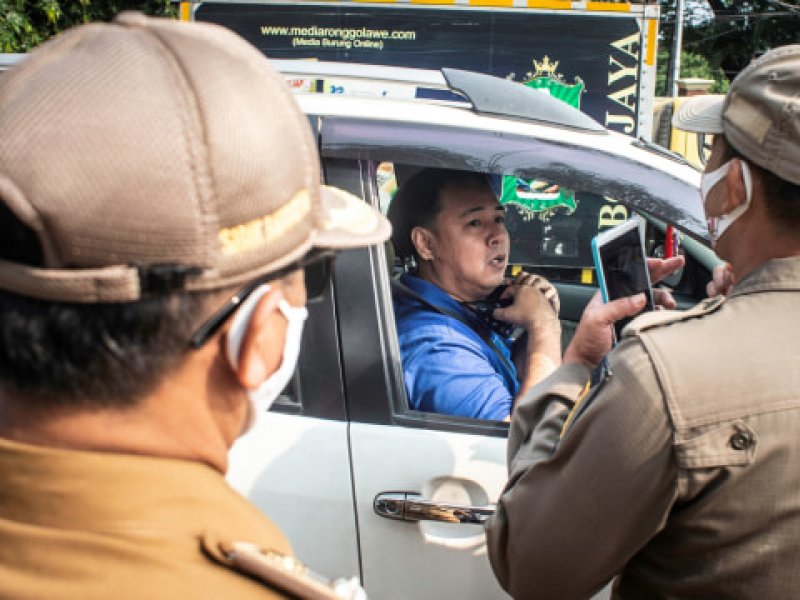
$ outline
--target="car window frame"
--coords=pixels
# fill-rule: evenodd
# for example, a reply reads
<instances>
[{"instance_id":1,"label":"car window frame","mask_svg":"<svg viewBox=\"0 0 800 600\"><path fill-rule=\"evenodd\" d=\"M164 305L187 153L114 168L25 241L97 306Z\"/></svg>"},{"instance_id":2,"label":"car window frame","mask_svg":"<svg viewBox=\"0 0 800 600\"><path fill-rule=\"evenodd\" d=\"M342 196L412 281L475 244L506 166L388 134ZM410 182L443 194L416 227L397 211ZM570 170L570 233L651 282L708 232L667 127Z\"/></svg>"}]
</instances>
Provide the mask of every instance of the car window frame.
<instances>
[{"instance_id":1,"label":"car window frame","mask_svg":"<svg viewBox=\"0 0 800 600\"><path fill-rule=\"evenodd\" d=\"M508 424L503 422L465 418L413 410L409 406L404 382L390 287L390 273L385 245L340 252L334 275L334 283L340 339L340 349L349 421L500 437L508 437ZM322 162L325 181L358 196L373 206L380 206L376 182L376 161L334 158L322 154Z\"/></svg>"},{"instance_id":2,"label":"car window frame","mask_svg":"<svg viewBox=\"0 0 800 600\"><path fill-rule=\"evenodd\" d=\"M385 161L402 164L450 168L457 164L468 170L545 180L563 185L578 192L583 191L613 198L618 202L636 211L661 220L669 221L688 235L704 242L707 228L698 199L698 188L691 183L624 155L608 154L594 148L578 147L561 140L539 139L526 135L447 125L353 117L325 116L320 124L320 151L325 157ZM574 169L575 164L586 165L581 171ZM564 128L564 140L572 133ZM625 177L609 174L624 171ZM631 147L631 153L642 150ZM660 160L672 160L661 155ZM680 166L691 171L692 167Z\"/></svg>"}]
</instances>

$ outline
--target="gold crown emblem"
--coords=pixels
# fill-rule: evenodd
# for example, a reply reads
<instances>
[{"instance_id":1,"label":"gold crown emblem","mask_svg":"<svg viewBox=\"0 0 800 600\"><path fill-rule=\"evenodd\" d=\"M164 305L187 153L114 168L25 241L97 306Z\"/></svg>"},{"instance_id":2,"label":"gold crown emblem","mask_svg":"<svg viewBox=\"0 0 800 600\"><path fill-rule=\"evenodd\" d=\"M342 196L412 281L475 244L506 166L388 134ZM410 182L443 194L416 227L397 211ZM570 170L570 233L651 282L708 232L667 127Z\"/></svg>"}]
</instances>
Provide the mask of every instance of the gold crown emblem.
<instances>
[{"instance_id":1,"label":"gold crown emblem","mask_svg":"<svg viewBox=\"0 0 800 600\"><path fill-rule=\"evenodd\" d=\"M540 62L535 59L532 61L535 69L534 77L555 77L559 62L559 60L551 63L549 56L545 55L544 59Z\"/></svg>"}]
</instances>

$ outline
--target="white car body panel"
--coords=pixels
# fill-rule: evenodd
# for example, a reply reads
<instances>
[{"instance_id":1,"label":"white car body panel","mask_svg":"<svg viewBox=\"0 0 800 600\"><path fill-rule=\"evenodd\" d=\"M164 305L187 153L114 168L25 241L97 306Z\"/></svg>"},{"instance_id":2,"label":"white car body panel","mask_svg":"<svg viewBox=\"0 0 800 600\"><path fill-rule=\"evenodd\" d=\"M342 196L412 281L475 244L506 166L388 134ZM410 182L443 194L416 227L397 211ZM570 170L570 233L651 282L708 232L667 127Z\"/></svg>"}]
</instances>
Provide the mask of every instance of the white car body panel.
<instances>
[{"instance_id":1,"label":"white car body panel","mask_svg":"<svg viewBox=\"0 0 800 600\"><path fill-rule=\"evenodd\" d=\"M427 521L414 523L377 516L373 509L373 502L377 494L395 491L417 492L425 499L472 506L484 506L495 503L507 478L505 459L506 438L399 427L353 423L351 427L354 484L356 491L364 584L371 598L385 599L398 598L430 599L455 598L508 598L497 583L489 565L483 526Z\"/></svg>"},{"instance_id":2,"label":"white car body panel","mask_svg":"<svg viewBox=\"0 0 800 600\"><path fill-rule=\"evenodd\" d=\"M530 137L534 140L562 143L566 141L580 147L597 150L605 154L631 159L668 173L699 188L701 173L688 165L664 160L662 156L635 147L631 137L611 131L597 133L575 130L475 113L463 108L433 104L424 104L424 110L419 101L405 101L389 98L365 98L319 94L296 94L295 98L306 114L325 115L399 122L424 123L481 131L499 132Z\"/></svg>"},{"instance_id":3,"label":"white car body panel","mask_svg":"<svg viewBox=\"0 0 800 600\"><path fill-rule=\"evenodd\" d=\"M359 575L357 531L354 519L349 450L347 443L347 423L322 419L268 412L257 423L255 427L235 443L230 453L228 481L279 526L289 540L298 558L312 570L326 576L350 577Z\"/></svg>"}]
</instances>

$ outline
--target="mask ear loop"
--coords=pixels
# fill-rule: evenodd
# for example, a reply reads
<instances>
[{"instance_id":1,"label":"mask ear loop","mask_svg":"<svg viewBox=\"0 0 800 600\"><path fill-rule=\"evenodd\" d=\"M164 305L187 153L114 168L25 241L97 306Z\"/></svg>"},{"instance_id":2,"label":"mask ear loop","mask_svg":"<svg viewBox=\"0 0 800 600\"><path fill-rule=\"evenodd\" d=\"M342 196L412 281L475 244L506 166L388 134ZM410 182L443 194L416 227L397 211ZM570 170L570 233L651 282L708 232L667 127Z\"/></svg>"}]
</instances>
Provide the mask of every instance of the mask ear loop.
<instances>
[{"instance_id":1,"label":"mask ear loop","mask_svg":"<svg viewBox=\"0 0 800 600\"><path fill-rule=\"evenodd\" d=\"M740 158L741 171L746 193L745 202L727 214L716 217L712 217L708 219L708 225L710 234L713 241L716 242L730 225L743 214L747 211L751 203L752 197L752 178L750 169L748 163ZM701 181L701 194L705 205L707 195L711 188L724 178L728 171L733 159L710 174L708 179Z\"/></svg>"},{"instance_id":2,"label":"mask ear loop","mask_svg":"<svg viewBox=\"0 0 800 600\"><path fill-rule=\"evenodd\" d=\"M730 222L738 218L749 209L752 197L752 178L750 169L748 163L741 159L739 159L741 167L742 176L745 187L746 195L745 202L726 215L725 215Z\"/></svg>"},{"instance_id":3,"label":"mask ear loop","mask_svg":"<svg viewBox=\"0 0 800 600\"><path fill-rule=\"evenodd\" d=\"M748 163L740 158L742 174L745 186L746 192L746 205L749 206L752 198L752 178L750 169Z\"/></svg>"}]
</instances>

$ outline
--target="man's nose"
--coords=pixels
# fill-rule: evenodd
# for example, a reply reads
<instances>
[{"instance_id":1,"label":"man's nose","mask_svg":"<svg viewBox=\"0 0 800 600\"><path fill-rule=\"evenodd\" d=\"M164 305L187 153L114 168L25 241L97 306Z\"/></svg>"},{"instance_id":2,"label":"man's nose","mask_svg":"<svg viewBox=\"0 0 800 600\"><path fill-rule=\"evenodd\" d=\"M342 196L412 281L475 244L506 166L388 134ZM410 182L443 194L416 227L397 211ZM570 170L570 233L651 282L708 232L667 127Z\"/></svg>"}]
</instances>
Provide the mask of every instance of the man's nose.
<instances>
[{"instance_id":1,"label":"man's nose","mask_svg":"<svg viewBox=\"0 0 800 600\"><path fill-rule=\"evenodd\" d=\"M499 245L507 235L507 231L504 222L498 222L493 225L490 231L488 241L489 245L493 247Z\"/></svg>"}]
</instances>

